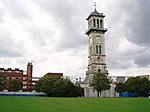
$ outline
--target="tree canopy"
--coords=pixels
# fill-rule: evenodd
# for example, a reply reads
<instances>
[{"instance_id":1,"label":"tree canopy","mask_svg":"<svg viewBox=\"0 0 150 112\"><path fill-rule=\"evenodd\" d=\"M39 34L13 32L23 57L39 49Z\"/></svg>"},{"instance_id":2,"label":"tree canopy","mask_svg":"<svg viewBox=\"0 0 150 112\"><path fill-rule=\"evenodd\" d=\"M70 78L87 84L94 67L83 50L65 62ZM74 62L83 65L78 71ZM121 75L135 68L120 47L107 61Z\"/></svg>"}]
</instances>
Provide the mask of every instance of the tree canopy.
<instances>
[{"instance_id":1,"label":"tree canopy","mask_svg":"<svg viewBox=\"0 0 150 112\"><path fill-rule=\"evenodd\" d=\"M3 91L4 87L4 82L6 79L6 74L1 72L0 73L0 91Z\"/></svg>"},{"instance_id":2,"label":"tree canopy","mask_svg":"<svg viewBox=\"0 0 150 112\"><path fill-rule=\"evenodd\" d=\"M125 92L126 91L126 87L125 83L118 82L120 83L116 83L115 91L118 92Z\"/></svg>"},{"instance_id":3,"label":"tree canopy","mask_svg":"<svg viewBox=\"0 0 150 112\"><path fill-rule=\"evenodd\" d=\"M48 96L55 97L74 97L81 96L83 95L83 91L81 87L74 85L69 79L65 79L59 76L47 76L49 77L45 77L39 80L35 85L35 90L38 92L43 92L47 94Z\"/></svg>"},{"instance_id":4,"label":"tree canopy","mask_svg":"<svg viewBox=\"0 0 150 112\"><path fill-rule=\"evenodd\" d=\"M12 79L9 83L9 90L12 91L16 92L17 91L22 89L22 83L20 79L19 78L16 78Z\"/></svg>"},{"instance_id":5,"label":"tree canopy","mask_svg":"<svg viewBox=\"0 0 150 112\"><path fill-rule=\"evenodd\" d=\"M128 78L126 82L124 83L116 83L115 91L118 92L130 92L135 93L134 96L143 96L143 95L147 96L150 90L150 83L149 79L141 77L137 76L139 77L132 77Z\"/></svg>"},{"instance_id":6,"label":"tree canopy","mask_svg":"<svg viewBox=\"0 0 150 112\"><path fill-rule=\"evenodd\" d=\"M146 78L136 77L132 77L130 78L125 82L127 89L128 93L129 92L137 93L138 95L136 96L140 96L140 93L148 93L150 90L150 81Z\"/></svg>"},{"instance_id":7,"label":"tree canopy","mask_svg":"<svg viewBox=\"0 0 150 112\"><path fill-rule=\"evenodd\" d=\"M97 97L99 97L99 93L101 97L101 92L104 90L109 90L111 88L109 79L107 77L104 73L95 73L94 75L91 83L90 86L93 87L93 91L95 91L96 89L97 93Z\"/></svg>"}]
</instances>

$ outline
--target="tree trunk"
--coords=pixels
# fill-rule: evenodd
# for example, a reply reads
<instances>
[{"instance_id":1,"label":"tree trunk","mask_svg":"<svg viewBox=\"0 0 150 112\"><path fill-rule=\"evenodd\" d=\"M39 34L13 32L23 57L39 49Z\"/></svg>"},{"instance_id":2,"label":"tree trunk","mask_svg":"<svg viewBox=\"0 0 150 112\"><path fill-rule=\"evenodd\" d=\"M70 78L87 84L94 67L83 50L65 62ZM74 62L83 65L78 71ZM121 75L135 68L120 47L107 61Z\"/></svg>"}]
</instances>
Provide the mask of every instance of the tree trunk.
<instances>
[{"instance_id":1,"label":"tree trunk","mask_svg":"<svg viewBox=\"0 0 150 112\"><path fill-rule=\"evenodd\" d=\"M101 90L100 92L100 98L101 96Z\"/></svg>"},{"instance_id":2,"label":"tree trunk","mask_svg":"<svg viewBox=\"0 0 150 112\"><path fill-rule=\"evenodd\" d=\"M99 91L97 91L97 97L99 97Z\"/></svg>"}]
</instances>

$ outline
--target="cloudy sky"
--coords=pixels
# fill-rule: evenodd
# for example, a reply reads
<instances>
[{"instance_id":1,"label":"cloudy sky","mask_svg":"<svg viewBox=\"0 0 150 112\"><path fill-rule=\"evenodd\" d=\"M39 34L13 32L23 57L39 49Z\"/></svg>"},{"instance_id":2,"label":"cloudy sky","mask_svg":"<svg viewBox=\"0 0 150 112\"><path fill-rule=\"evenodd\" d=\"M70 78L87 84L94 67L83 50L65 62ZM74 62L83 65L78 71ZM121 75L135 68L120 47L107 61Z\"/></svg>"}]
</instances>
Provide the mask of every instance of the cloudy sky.
<instances>
[{"instance_id":1,"label":"cloudy sky","mask_svg":"<svg viewBox=\"0 0 150 112\"><path fill-rule=\"evenodd\" d=\"M42 76L48 72L62 72L66 75L69 75L75 77L85 77L85 72L87 68L87 58L88 52L87 48L88 42L85 33L87 29L87 23L86 19L93 10L93 6L94 2L97 2L97 11L104 13L106 15L105 20L105 26L108 30L105 36L106 40L106 44L107 66L110 75L129 75L146 74L150 74L150 10L150 0L0 0L0 68L18 68L26 70L26 66L29 61L33 61L34 69L33 76Z\"/></svg>"}]
</instances>

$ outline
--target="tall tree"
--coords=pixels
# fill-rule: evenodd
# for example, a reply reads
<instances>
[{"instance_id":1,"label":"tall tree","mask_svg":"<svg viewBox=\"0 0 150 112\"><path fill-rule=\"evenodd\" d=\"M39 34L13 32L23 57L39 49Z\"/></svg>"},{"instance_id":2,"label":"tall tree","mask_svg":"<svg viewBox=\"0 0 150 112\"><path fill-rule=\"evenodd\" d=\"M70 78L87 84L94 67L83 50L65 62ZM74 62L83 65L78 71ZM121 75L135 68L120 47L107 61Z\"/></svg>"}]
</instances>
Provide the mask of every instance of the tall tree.
<instances>
[{"instance_id":1,"label":"tall tree","mask_svg":"<svg viewBox=\"0 0 150 112\"><path fill-rule=\"evenodd\" d=\"M136 77L132 77L130 78L125 82L127 89L128 93L129 92L137 93L137 96L140 96L140 93L148 93L150 90L150 81L146 78Z\"/></svg>"},{"instance_id":2,"label":"tall tree","mask_svg":"<svg viewBox=\"0 0 150 112\"><path fill-rule=\"evenodd\" d=\"M4 82L6 79L6 74L2 72L0 72L0 91L3 91L4 87Z\"/></svg>"},{"instance_id":3,"label":"tall tree","mask_svg":"<svg viewBox=\"0 0 150 112\"><path fill-rule=\"evenodd\" d=\"M19 78L16 78L12 79L9 83L9 89L10 91L14 91L14 95L15 93L15 92L22 89L22 83L20 79Z\"/></svg>"},{"instance_id":4,"label":"tall tree","mask_svg":"<svg viewBox=\"0 0 150 112\"><path fill-rule=\"evenodd\" d=\"M115 91L118 92L125 92L126 91L126 87L125 83L118 82L120 83L116 83Z\"/></svg>"},{"instance_id":5,"label":"tall tree","mask_svg":"<svg viewBox=\"0 0 150 112\"><path fill-rule=\"evenodd\" d=\"M149 79L145 78L141 78L141 83L140 92L147 92L147 94L150 90L150 83Z\"/></svg>"},{"instance_id":6,"label":"tall tree","mask_svg":"<svg viewBox=\"0 0 150 112\"><path fill-rule=\"evenodd\" d=\"M53 96L53 91L52 90L55 82L61 78L60 76L47 76L49 77L44 77L41 88L42 92L46 93L48 96Z\"/></svg>"},{"instance_id":7,"label":"tall tree","mask_svg":"<svg viewBox=\"0 0 150 112\"><path fill-rule=\"evenodd\" d=\"M95 73L93 77L92 81L90 85L91 86L93 87L93 91L95 91L96 89L97 93L97 97L99 97L100 96L101 98L101 92L104 90L109 90L111 88L109 79L107 77L104 73Z\"/></svg>"},{"instance_id":8,"label":"tall tree","mask_svg":"<svg viewBox=\"0 0 150 112\"><path fill-rule=\"evenodd\" d=\"M77 84L76 84L78 96L83 97L84 95L84 89L81 87L79 83Z\"/></svg>"},{"instance_id":9,"label":"tall tree","mask_svg":"<svg viewBox=\"0 0 150 112\"><path fill-rule=\"evenodd\" d=\"M60 79L62 78L59 76L46 76L48 77L41 78L35 85L35 90L38 92L43 92L47 94L49 96L53 96L53 90L55 81L56 82Z\"/></svg>"},{"instance_id":10,"label":"tall tree","mask_svg":"<svg viewBox=\"0 0 150 112\"><path fill-rule=\"evenodd\" d=\"M45 78L41 78L37 81L39 82L36 82L35 86L35 90L38 92L43 92L41 86L42 88L42 83L44 82Z\"/></svg>"}]
</instances>

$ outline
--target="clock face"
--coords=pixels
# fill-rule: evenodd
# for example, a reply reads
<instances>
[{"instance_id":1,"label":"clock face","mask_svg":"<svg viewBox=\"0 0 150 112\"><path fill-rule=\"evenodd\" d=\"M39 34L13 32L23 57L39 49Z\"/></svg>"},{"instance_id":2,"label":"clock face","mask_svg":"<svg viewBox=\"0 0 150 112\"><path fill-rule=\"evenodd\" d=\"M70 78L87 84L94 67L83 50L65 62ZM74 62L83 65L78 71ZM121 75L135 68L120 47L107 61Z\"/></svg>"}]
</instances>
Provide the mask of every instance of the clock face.
<instances>
[{"instance_id":1,"label":"clock face","mask_svg":"<svg viewBox=\"0 0 150 112\"><path fill-rule=\"evenodd\" d=\"M102 62L103 60L103 58L101 57L97 57L97 62Z\"/></svg>"},{"instance_id":2,"label":"clock face","mask_svg":"<svg viewBox=\"0 0 150 112\"><path fill-rule=\"evenodd\" d=\"M100 62L100 57L97 57L97 62Z\"/></svg>"},{"instance_id":3,"label":"clock face","mask_svg":"<svg viewBox=\"0 0 150 112\"><path fill-rule=\"evenodd\" d=\"M101 36L97 35L99 36L96 36L95 41L96 43L100 43L102 40Z\"/></svg>"}]
</instances>

